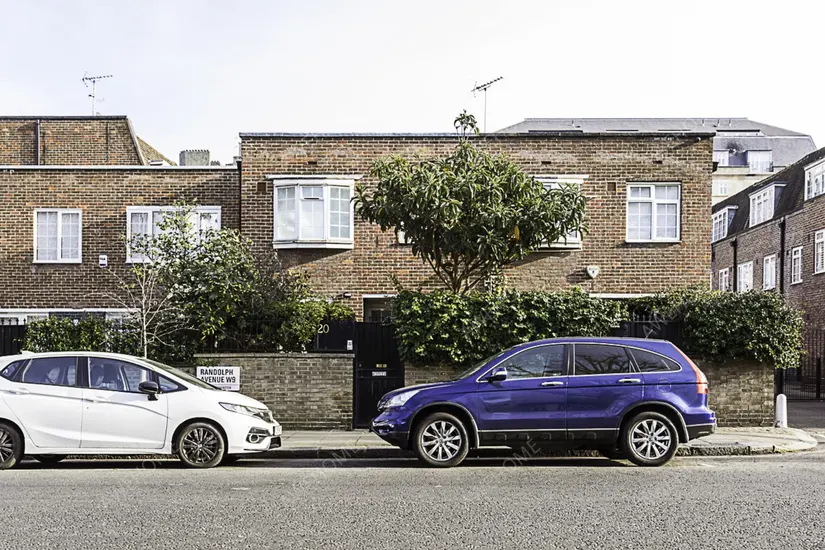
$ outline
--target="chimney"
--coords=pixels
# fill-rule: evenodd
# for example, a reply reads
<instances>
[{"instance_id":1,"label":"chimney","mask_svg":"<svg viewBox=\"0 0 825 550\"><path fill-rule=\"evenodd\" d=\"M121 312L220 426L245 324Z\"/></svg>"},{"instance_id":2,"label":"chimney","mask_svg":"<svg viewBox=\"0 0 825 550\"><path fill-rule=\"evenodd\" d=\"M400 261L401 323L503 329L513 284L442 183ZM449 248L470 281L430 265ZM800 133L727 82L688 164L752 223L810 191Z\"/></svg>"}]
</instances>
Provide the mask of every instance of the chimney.
<instances>
[{"instance_id":1,"label":"chimney","mask_svg":"<svg viewBox=\"0 0 825 550\"><path fill-rule=\"evenodd\" d=\"M179 166L210 166L210 154L209 150L185 150L180 152L179 159Z\"/></svg>"}]
</instances>

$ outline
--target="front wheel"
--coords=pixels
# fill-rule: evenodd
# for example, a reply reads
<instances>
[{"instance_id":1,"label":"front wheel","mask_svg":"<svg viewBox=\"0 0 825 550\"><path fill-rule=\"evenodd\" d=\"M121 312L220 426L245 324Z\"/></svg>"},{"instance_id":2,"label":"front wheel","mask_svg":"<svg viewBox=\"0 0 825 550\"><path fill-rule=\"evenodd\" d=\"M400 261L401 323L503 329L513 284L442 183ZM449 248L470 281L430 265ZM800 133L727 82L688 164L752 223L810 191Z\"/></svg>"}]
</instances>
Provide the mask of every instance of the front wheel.
<instances>
[{"instance_id":1,"label":"front wheel","mask_svg":"<svg viewBox=\"0 0 825 550\"><path fill-rule=\"evenodd\" d=\"M440 412L429 415L418 425L414 435L414 447L419 459L429 466L438 467L449 467L458 465L463 461L469 450L469 442L466 429L462 422L451 414Z\"/></svg>"},{"instance_id":2,"label":"front wheel","mask_svg":"<svg viewBox=\"0 0 825 550\"><path fill-rule=\"evenodd\" d=\"M0 470L10 469L19 463L23 455L23 441L21 436L17 430L9 424L4 422L0 422Z\"/></svg>"},{"instance_id":3,"label":"front wheel","mask_svg":"<svg viewBox=\"0 0 825 550\"><path fill-rule=\"evenodd\" d=\"M221 433L213 424L202 422L195 422L186 426L180 433L176 447L178 457L186 466L196 468L211 468L220 464L224 457L226 445Z\"/></svg>"},{"instance_id":4,"label":"front wheel","mask_svg":"<svg viewBox=\"0 0 825 550\"><path fill-rule=\"evenodd\" d=\"M633 417L625 425L622 431L620 443L620 448L631 462L640 466L661 466L670 460L676 453L678 446L678 434L674 425L666 416L655 412L643 412Z\"/></svg>"}]
</instances>

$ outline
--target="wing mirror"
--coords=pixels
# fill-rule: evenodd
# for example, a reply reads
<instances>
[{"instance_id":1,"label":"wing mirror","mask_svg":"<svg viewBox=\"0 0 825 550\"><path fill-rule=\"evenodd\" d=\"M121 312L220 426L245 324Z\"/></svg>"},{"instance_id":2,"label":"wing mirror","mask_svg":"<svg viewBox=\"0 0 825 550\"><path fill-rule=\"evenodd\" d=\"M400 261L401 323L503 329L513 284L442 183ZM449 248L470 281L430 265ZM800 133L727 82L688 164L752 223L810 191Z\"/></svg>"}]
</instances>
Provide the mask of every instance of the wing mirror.
<instances>
[{"instance_id":1,"label":"wing mirror","mask_svg":"<svg viewBox=\"0 0 825 550\"><path fill-rule=\"evenodd\" d=\"M157 394L160 393L160 388L157 382L151 381L144 381L139 384L138 388L141 393L148 394L148 399L151 401L157 401Z\"/></svg>"},{"instance_id":2,"label":"wing mirror","mask_svg":"<svg viewBox=\"0 0 825 550\"><path fill-rule=\"evenodd\" d=\"M502 367L496 367L492 372L487 379L488 382L498 382L506 380L508 375L506 368Z\"/></svg>"}]
</instances>

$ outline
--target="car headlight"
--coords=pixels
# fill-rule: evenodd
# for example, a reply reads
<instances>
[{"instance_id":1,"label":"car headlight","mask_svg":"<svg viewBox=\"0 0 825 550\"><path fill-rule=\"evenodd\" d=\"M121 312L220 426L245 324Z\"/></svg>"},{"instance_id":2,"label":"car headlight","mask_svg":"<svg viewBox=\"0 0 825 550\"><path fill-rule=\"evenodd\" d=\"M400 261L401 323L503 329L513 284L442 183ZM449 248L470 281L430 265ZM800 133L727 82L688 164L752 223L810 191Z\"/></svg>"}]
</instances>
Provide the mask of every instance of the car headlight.
<instances>
[{"instance_id":1,"label":"car headlight","mask_svg":"<svg viewBox=\"0 0 825 550\"><path fill-rule=\"evenodd\" d=\"M396 395L391 398L384 403L383 406L385 408L402 407L410 399L417 394L421 390L411 390Z\"/></svg>"},{"instance_id":2,"label":"car headlight","mask_svg":"<svg viewBox=\"0 0 825 550\"><path fill-rule=\"evenodd\" d=\"M229 411L247 415L252 416L260 417L264 410L258 409L252 407L241 405L229 403L223 403L223 402L219 404L225 409Z\"/></svg>"}]
</instances>

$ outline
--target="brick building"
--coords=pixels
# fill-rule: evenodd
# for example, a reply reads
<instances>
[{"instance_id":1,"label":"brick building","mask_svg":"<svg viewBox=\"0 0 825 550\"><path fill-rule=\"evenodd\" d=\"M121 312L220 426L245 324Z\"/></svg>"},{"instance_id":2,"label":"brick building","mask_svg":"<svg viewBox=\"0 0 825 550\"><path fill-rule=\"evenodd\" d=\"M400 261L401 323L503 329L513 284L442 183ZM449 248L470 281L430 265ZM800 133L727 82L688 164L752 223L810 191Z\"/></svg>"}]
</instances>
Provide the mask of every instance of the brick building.
<instances>
[{"instance_id":1,"label":"brick building","mask_svg":"<svg viewBox=\"0 0 825 550\"><path fill-rule=\"evenodd\" d=\"M714 289L745 291L751 289L773 289L786 295L791 302L804 310L806 322L810 328L825 328L825 237L825 180L825 147L804 157L794 164L763 181L732 196L713 207L712 250L712 285Z\"/></svg>"},{"instance_id":2,"label":"brick building","mask_svg":"<svg viewBox=\"0 0 825 550\"><path fill-rule=\"evenodd\" d=\"M475 138L486 151L505 154L529 173L551 185L562 182L578 184L588 200L587 213L590 232L581 239L572 238L535 253L505 272L508 286L527 289L558 289L578 285L597 296L626 297L666 290L674 287L707 283L710 260L710 224L713 133L690 131L678 134L642 133L595 133L489 134ZM435 276L394 233L382 232L378 227L354 220L350 200L355 182L371 185L370 164L379 157L393 154L417 159L447 154L456 144L455 134L282 134L242 133L241 213L243 232L262 248L275 247L287 265L309 271L313 285L329 296L351 305L358 315L373 320L386 314L388 298L394 293L393 276L408 288L437 289L440 285ZM587 267L598 267L598 276L590 278Z\"/></svg>"}]
</instances>

